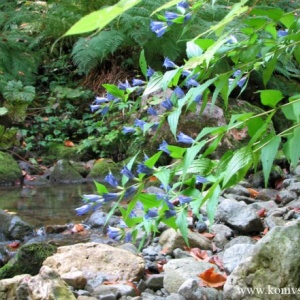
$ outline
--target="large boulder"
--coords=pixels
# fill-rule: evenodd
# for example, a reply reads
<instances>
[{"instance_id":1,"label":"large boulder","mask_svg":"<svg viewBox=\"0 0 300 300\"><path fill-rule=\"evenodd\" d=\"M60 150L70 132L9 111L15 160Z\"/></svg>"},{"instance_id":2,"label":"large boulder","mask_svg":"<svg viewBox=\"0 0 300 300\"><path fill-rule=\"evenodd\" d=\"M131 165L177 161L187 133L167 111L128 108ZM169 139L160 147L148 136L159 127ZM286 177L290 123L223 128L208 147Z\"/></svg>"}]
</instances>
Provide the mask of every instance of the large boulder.
<instances>
[{"instance_id":1,"label":"large boulder","mask_svg":"<svg viewBox=\"0 0 300 300\"><path fill-rule=\"evenodd\" d=\"M27 244L21 247L18 251L14 258L11 260L0 269L0 279L11 278L17 275L26 274L34 275L38 274L43 262L48 256L52 255L56 251L56 247L52 245L45 243L35 243L31 244Z\"/></svg>"},{"instance_id":2,"label":"large boulder","mask_svg":"<svg viewBox=\"0 0 300 300\"><path fill-rule=\"evenodd\" d=\"M14 185L15 183L20 181L22 174L21 170L17 163L10 154L0 151L0 186L3 185Z\"/></svg>"},{"instance_id":3,"label":"large boulder","mask_svg":"<svg viewBox=\"0 0 300 300\"><path fill-rule=\"evenodd\" d=\"M123 280L136 281L140 280L143 275L145 266L143 258L123 249L115 248L104 244L94 243L88 243L82 244L75 244L75 245L59 247L56 254L47 258L44 262L43 265L47 266L53 269L62 276L67 273L77 271L75 270L81 271L86 279L91 282L97 278L101 274L110 281Z\"/></svg>"},{"instance_id":4,"label":"large boulder","mask_svg":"<svg viewBox=\"0 0 300 300\"><path fill-rule=\"evenodd\" d=\"M267 235L258 242L254 247L252 255L237 266L228 278L224 287L225 299L233 299L237 300L244 299L261 299L280 300L299 299L299 292L300 254L298 250L300 247L300 223L296 223L285 227L275 227L269 231Z\"/></svg>"}]
</instances>

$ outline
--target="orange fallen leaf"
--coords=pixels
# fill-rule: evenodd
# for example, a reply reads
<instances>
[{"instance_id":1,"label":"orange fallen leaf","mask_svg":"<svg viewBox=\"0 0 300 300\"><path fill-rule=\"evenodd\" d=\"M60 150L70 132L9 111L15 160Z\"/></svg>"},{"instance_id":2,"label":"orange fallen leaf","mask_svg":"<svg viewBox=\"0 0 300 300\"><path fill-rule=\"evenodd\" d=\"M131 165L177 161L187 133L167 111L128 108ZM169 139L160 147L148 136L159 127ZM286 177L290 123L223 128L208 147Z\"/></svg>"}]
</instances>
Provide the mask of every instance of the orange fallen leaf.
<instances>
[{"instance_id":1,"label":"orange fallen leaf","mask_svg":"<svg viewBox=\"0 0 300 300\"><path fill-rule=\"evenodd\" d=\"M265 217L266 213L266 209L264 208L259 209L256 213L260 218L261 218Z\"/></svg>"},{"instance_id":2,"label":"orange fallen leaf","mask_svg":"<svg viewBox=\"0 0 300 300\"><path fill-rule=\"evenodd\" d=\"M258 196L259 192L256 190L251 188L247 188L248 192L249 191L251 199L252 198L256 198Z\"/></svg>"},{"instance_id":3,"label":"orange fallen leaf","mask_svg":"<svg viewBox=\"0 0 300 300\"><path fill-rule=\"evenodd\" d=\"M211 268L198 275L202 280L205 283L210 287L221 288L225 283L228 277L220 273L216 273L214 270L214 267Z\"/></svg>"},{"instance_id":4,"label":"orange fallen leaf","mask_svg":"<svg viewBox=\"0 0 300 300\"><path fill-rule=\"evenodd\" d=\"M69 140L66 140L64 143L65 146L68 147L74 147L75 146L73 142Z\"/></svg>"},{"instance_id":5,"label":"orange fallen leaf","mask_svg":"<svg viewBox=\"0 0 300 300\"><path fill-rule=\"evenodd\" d=\"M187 250L191 255L193 257L197 260L199 261L202 260L208 259L209 257L207 253L207 251L199 249L200 248L191 248Z\"/></svg>"},{"instance_id":6,"label":"orange fallen leaf","mask_svg":"<svg viewBox=\"0 0 300 300\"><path fill-rule=\"evenodd\" d=\"M202 235L209 239L213 239L215 236L215 234L206 232L201 233Z\"/></svg>"},{"instance_id":7,"label":"orange fallen leaf","mask_svg":"<svg viewBox=\"0 0 300 300\"><path fill-rule=\"evenodd\" d=\"M217 256L213 256L207 261L216 265L223 271L225 270L224 267L223 263L219 257Z\"/></svg>"},{"instance_id":8,"label":"orange fallen leaf","mask_svg":"<svg viewBox=\"0 0 300 300\"><path fill-rule=\"evenodd\" d=\"M151 182L153 182L159 180L156 178L158 177L152 176L147 179Z\"/></svg>"},{"instance_id":9,"label":"orange fallen leaf","mask_svg":"<svg viewBox=\"0 0 300 300\"><path fill-rule=\"evenodd\" d=\"M10 247L12 249L17 249L20 245L21 244L17 241L15 241L13 242L9 244L8 243L8 247Z\"/></svg>"},{"instance_id":10,"label":"orange fallen leaf","mask_svg":"<svg viewBox=\"0 0 300 300\"><path fill-rule=\"evenodd\" d=\"M84 230L84 226L81 224L75 224L72 229L71 231L74 233L79 232L85 231Z\"/></svg>"}]
</instances>

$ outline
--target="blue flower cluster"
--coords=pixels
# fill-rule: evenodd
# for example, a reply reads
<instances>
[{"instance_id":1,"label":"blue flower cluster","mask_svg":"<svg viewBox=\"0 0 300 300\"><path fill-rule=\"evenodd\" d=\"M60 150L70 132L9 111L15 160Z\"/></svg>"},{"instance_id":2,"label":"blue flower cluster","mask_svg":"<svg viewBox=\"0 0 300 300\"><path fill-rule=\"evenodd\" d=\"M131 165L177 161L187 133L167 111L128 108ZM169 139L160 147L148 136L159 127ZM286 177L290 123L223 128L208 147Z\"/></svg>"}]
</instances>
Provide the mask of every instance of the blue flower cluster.
<instances>
[{"instance_id":1,"label":"blue flower cluster","mask_svg":"<svg viewBox=\"0 0 300 300\"><path fill-rule=\"evenodd\" d=\"M164 17L165 21L151 21L150 27L152 32L154 32L157 36L158 37L162 37L169 27L174 24L177 23L181 24L186 22L191 18L192 14L192 13L188 11L189 9L189 5L187 1L182 1L177 4L177 9L178 13L167 11L165 13Z\"/></svg>"}]
</instances>

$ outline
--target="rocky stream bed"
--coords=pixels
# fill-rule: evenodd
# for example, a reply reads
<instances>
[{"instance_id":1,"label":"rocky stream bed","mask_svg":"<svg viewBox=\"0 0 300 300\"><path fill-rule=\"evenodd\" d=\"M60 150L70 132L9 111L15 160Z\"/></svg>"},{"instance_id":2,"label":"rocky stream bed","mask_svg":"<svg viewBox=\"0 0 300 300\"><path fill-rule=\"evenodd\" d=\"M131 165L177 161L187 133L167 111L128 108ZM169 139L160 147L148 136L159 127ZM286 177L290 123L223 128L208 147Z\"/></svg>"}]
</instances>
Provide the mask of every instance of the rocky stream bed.
<instances>
[{"instance_id":1,"label":"rocky stream bed","mask_svg":"<svg viewBox=\"0 0 300 300\"><path fill-rule=\"evenodd\" d=\"M167 300L262 299L300 299L300 284L299 279L300 263L300 171L300 166L294 170L285 173L284 177L280 176L274 181L272 188L263 188L263 178L260 172L250 177L239 185L225 191L220 198L214 224L209 228L208 221L194 222L190 218L189 248L185 243L181 234L162 225L159 234L148 241L139 253L136 245L128 243L123 244L109 237L107 233L108 226L115 226L121 221L116 214L110 219L109 224L105 225L107 212L98 210L91 214L81 223L58 225L47 225L37 229L16 215L0 209L0 300L33 300L68 299L91 300L100 299L105 300L126 299ZM59 162L48 174L41 176L26 176L25 185L36 185L47 180L51 183L56 182L63 178L71 183L78 180L62 167L67 162ZM205 206L202 212L205 217ZM57 169L62 171L59 175Z\"/></svg>"}]
</instances>

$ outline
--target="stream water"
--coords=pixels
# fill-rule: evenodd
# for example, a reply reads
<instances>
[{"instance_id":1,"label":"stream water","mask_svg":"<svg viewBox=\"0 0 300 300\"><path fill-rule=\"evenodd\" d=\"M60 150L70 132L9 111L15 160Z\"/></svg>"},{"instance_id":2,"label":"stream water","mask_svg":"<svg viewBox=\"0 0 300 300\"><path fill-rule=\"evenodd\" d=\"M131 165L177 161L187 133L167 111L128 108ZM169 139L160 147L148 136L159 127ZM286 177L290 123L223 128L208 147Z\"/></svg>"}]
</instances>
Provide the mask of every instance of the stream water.
<instances>
[{"instance_id":1,"label":"stream water","mask_svg":"<svg viewBox=\"0 0 300 300\"><path fill-rule=\"evenodd\" d=\"M38 227L48 225L63 225L69 223L77 223L85 219L87 216L76 216L75 208L83 205L82 198L82 194L92 194L97 192L93 183L88 184L72 185L64 185L36 187L24 187L0 188L0 209L14 212L24 220L34 227Z\"/></svg>"}]
</instances>

